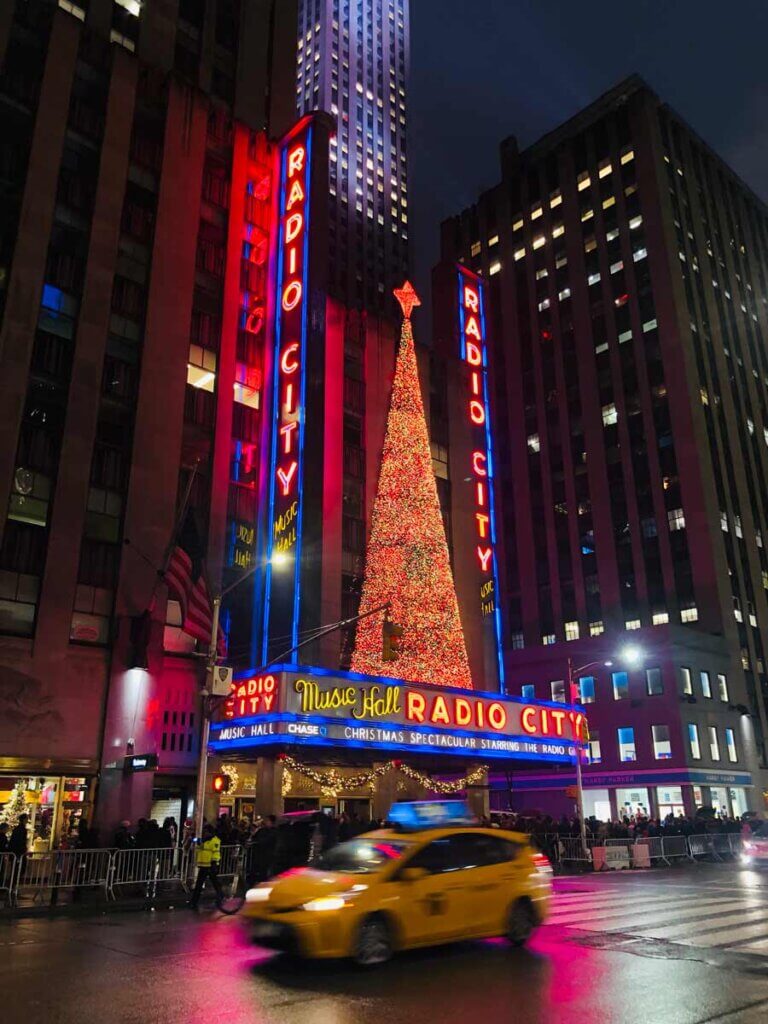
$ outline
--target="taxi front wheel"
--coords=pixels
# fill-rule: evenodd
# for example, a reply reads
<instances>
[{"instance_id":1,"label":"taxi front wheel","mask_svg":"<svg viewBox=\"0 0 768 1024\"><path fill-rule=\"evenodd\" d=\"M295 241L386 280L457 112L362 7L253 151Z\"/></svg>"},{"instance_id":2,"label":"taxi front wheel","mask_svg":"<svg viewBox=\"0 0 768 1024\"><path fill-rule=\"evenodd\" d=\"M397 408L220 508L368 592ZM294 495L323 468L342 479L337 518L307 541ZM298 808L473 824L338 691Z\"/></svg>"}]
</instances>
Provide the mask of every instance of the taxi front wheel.
<instances>
[{"instance_id":1,"label":"taxi front wheel","mask_svg":"<svg viewBox=\"0 0 768 1024\"><path fill-rule=\"evenodd\" d=\"M515 946L523 946L530 937L537 923L534 909L529 900L521 899L513 904L508 913L506 935L510 943Z\"/></svg>"},{"instance_id":2,"label":"taxi front wheel","mask_svg":"<svg viewBox=\"0 0 768 1024\"><path fill-rule=\"evenodd\" d=\"M354 962L361 966L372 966L386 962L392 957L394 948L391 930L385 918L379 915L371 915L362 922L358 932L353 955Z\"/></svg>"}]
</instances>

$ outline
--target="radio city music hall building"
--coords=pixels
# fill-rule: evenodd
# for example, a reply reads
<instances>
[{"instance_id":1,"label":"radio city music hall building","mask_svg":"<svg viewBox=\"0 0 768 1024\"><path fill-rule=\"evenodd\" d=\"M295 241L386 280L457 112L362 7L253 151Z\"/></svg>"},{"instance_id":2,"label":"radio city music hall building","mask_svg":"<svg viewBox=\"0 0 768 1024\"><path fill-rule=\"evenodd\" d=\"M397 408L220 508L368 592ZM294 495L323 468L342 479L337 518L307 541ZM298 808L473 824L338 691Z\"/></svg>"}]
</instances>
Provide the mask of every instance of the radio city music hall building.
<instances>
[{"instance_id":1,"label":"radio city music hall building","mask_svg":"<svg viewBox=\"0 0 768 1024\"><path fill-rule=\"evenodd\" d=\"M497 482L500 592L508 691L527 698L567 700L569 658L589 722L590 764L585 770L586 812L603 819L630 811L690 813L703 804L733 814L764 808L768 624L768 489L768 218L765 207L706 144L642 82L632 77L522 152L511 138L501 145L501 181L442 227L442 264L435 272L435 350L453 346L452 304L455 261L487 282L486 313ZM562 787L574 781L572 769L516 774L513 806L572 812ZM643 652L639 668L623 663L620 651L629 641Z\"/></svg>"}]
</instances>

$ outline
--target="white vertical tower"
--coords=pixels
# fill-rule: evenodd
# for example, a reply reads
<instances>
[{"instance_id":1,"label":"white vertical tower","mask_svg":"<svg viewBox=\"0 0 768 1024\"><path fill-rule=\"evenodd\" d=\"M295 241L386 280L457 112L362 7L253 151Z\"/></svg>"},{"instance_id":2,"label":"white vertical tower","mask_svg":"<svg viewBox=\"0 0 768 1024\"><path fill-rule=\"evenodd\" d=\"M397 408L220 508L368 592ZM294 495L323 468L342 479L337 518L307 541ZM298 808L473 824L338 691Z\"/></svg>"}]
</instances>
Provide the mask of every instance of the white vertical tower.
<instances>
[{"instance_id":1,"label":"white vertical tower","mask_svg":"<svg viewBox=\"0 0 768 1024\"><path fill-rule=\"evenodd\" d=\"M299 0L296 90L298 114L320 109L328 112L337 122L337 135L331 146L329 272L330 289L350 307L379 311L389 306L392 288L408 276L409 218L407 194L406 116L409 57L409 0Z\"/></svg>"}]
</instances>

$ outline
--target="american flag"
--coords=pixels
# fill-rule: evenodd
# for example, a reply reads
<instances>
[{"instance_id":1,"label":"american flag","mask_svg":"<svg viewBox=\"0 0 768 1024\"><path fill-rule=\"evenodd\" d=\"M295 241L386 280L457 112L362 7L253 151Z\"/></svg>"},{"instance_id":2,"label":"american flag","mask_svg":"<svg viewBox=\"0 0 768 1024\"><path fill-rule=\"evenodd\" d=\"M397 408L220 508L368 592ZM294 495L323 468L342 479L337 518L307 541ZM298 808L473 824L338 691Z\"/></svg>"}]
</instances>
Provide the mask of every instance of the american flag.
<instances>
[{"instance_id":1,"label":"american flag","mask_svg":"<svg viewBox=\"0 0 768 1024\"><path fill-rule=\"evenodd\" d=\"M178 601L181 607L183 631L207 646L210 642L213 620L213 603L208 587L204 566L202 542L196 524L193 509L187 509L164 575L170 597ZM217 640L217 648L220 654L226 652L226 639L223 631L219 625Z\"/></svg>"}]
</instances>

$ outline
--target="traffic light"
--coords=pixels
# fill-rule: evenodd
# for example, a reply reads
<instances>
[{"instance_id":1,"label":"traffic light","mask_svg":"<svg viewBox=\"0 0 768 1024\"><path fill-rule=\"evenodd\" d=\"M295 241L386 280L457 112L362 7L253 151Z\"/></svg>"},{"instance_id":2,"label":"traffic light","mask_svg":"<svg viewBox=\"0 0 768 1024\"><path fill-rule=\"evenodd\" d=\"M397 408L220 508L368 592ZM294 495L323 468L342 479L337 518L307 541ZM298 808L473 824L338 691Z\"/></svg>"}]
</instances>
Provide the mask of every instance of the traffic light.
<instances>
[{"instance_id":1,"label":"traffic light","mask_svg":"<svg viewBox=\"0 0 768 1024\"><path fill-rule=\"evenodd\" d=\"M227 793L230 788L230 779L228 775L221 773L213 775L212 780L212 789L215 794L220 794Z\"/></svg>"},{"instance_id":2,"label":"traffic light","mask_svg":"<svg viewBox=\"0 0 768 1024\"><path fill-rule=\"evenodd\" d=\"M402 639L404 634L404 630L402 626L395 623L388 619L385 619L382 627L382 662L393 662L399 659L402 648Z\"/></svg>"}]
</instances>

